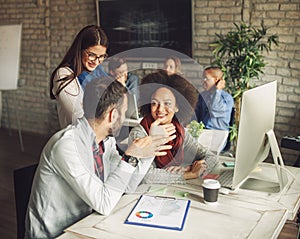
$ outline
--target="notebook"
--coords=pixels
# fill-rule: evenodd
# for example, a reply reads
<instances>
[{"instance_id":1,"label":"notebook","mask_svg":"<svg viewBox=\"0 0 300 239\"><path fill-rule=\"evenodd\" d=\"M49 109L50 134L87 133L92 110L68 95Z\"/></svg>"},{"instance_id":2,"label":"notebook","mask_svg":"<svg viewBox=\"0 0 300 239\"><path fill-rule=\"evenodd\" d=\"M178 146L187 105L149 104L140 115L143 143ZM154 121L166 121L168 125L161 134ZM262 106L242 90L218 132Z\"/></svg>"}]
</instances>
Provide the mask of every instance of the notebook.
<instances>
[{"instance_id":1,"label":"notebook","mask_svg":"<svg viewBox=\"0 0 300 239\"><path fill-rule=\"evenodd\" d=\"M177 230L183 230L184 225L185 221L189 208L190 204L190 200L184 199L178 199L170 197L153 196L147 195L142 195L130 213L125 222L127 224L160 228L166 229Z\"/></svg>"}]
</instances>

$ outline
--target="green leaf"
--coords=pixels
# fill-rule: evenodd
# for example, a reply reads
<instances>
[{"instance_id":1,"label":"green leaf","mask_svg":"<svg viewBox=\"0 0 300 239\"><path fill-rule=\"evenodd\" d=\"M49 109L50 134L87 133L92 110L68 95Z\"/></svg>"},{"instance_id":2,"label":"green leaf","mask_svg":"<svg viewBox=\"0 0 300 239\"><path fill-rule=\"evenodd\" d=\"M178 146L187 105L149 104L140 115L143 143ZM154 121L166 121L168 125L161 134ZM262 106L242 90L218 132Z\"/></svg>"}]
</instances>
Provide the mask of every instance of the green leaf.
<instances>
[{"instance_id":1,"label":"green leaf","mask_svg":"<svg viewBox=\"0 0 300 239\"><path fill-rule=\"evenodd\" d=\"M249 86L249 82L254 78L259 79L259 75L263 73L263 68L265 67L263 51L271 51L271 47L274 45L278 46L278 36L274 34L268 35L268 29L262 22L260 27L256 28L243 22L239 23L233 23L234 28L226 34L215 33L216 40L209 45L215 58L214 62L222 69L228 90L232 93L234 98L241 97L243 91L245 91Z\"/></svg>"},{"instance_id":2,"label":"green leaf","mask_svg":"<svg viewBox=\"0 0 300 239\"><path fill-rule=\"evenodd\" d=\"M202 121L198 123L196 120L192 120L188 126L188 131L192 136L196 138L199 137L205 127L204 123Z\"/></svg>"}]
</instances>

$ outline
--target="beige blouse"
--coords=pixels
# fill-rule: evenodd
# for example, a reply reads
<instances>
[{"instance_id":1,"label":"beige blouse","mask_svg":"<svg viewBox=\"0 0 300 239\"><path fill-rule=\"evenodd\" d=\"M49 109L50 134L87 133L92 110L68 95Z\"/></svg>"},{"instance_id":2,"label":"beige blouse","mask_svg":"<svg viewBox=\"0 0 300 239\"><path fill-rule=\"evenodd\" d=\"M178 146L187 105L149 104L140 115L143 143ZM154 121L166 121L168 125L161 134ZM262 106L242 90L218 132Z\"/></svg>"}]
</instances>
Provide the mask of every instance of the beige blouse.
<instances>
[{"instance_id":1,"label":"beige blouse","mask_svg":"<svg viewBox=\"0 0 300 239\"><path fill-rule=\"evenodd\" d=\"M84 113L83 108L83 91L81 87L77 78L77 76L72 82L67 85L59 94L58 96L55 96L57 101L57 109L59 121L61 128L63 128L72 123L76 121L76 119L83 117ZM53 80L53 84L52 93L56 95L57 90L67 82L57 81L73 73L71 69L67 67L63 67L59 68Z\"/></svg>"}]
</instances>

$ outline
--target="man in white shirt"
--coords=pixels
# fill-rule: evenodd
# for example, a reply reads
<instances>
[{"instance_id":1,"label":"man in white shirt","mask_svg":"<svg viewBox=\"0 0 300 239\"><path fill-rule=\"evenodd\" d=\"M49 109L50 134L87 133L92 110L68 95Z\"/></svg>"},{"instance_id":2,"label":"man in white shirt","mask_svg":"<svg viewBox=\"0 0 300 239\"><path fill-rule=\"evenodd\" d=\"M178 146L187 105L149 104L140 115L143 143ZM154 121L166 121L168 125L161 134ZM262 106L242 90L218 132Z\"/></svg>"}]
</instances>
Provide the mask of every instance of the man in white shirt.
<instances>
[{"instance_id":1,"label":"man in white shirt","mask_svg":"<svg viewBox=\"0 0 300 239\"><path fill-rule=\"evenodd\" d=\"M172 148L165 144L175 138L174 134L175 130L169 130L166 137L153 137L149 136L135 140L125 151L124 155L120 156L117 150L114 136L117 135L124 119L127 106L127 90L121 83L108 78L92 80L86 87L83 104L85 116L79 119L72 125L66 127L52 136L44 148L42 152L38 168L34 179L26 217L26 227L25 238L53 238L63 233L64 229L94 211L104 215L109 214L119 200L123 193L134 191L145 175L155 156L165 155L164 150Z\"/></svg>"}]
</instances>

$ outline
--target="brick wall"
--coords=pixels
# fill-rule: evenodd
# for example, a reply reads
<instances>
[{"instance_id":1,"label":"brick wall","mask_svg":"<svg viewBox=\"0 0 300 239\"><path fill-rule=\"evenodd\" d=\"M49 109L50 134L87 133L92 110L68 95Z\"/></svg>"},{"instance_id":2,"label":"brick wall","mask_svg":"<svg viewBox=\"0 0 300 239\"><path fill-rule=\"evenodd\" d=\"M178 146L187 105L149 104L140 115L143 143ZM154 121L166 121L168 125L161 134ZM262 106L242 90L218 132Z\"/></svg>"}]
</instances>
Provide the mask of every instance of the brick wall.
<instances>
[{"instance_id":1,"label":"brick wall","mask_svg":"<svg viewBox=\"0 0 300 239\"><path fill-rule=\"evenodd\" d=\"M25 84L21 85L17 91L6 91L2 93L3 99L2 126L8 128L8 109L5 102L8 102L12 128L17 128L16 117L13 113L17 112L20 119L22 130L45 134L50 134L58 130L58 122L56 113L55 102L49 99L49 78L52 71L62 58L75 35L84 25L96 23L95 0L34 0L24 0L20 1L12 0L10 1L0 1L0 24L9 24L22 23L23 25L20 79L25 79ZM270 1L252 0L193 0L194 25L193 38L194 59L202 66L207 66L212 62L212 55L208 44L215 40L215 33L225 33L234 27L233 22L238 23L242 20L255 26L259 26L261 21L264 20L265 25L271 28L270 32L278 34L280 43L272 52L266 55L267 66L259 84L277 79L279 87L276 114L275 132L280 142L281 136L300 134L300 35L300 5L299 0L274 0ZM282 149L284 158L290 162L294 161L296 153L291 150ZM189 75L193 76L193 72L189 71Z\"/></svg>"},{"instance_id":2,"label":"brick wall","mask_svg":"<svg viewBox=\"0 0 300 239\"><path fill-rule=\"evenodd\" d=\"M195 27L194 38L194 57L201 65L209 65L212 59L208 43L213 41L215 33L225 33L231 28L233 28L232 22L238 22L242 20L255 26L259 26L262 20L267 27L270 27L270 33L276 33L279 37L279 46L274 48L269 54L265 54L267 65L265 68L265 73L262 77L261 81L256 81L257 85L277 79L278 85L278 91L276 112L275 125L275 133L279 142L284 135L300 135L300 34L300 4L298 0L277 0L267 1L253 0L235 1L229 0L217 1L209 0L205 1L201 0L196 0L194 10ZM281 151L285 160L290 164L294 163L297 153L295 151L282 148Z\"/></svg>"},{"instance_id":3,"label":"brick wall","mask_svg":"<svg viewBox=\"0 0 300 239\"><path fill-rule=\"evenodd\" d=\"M55 101L49 100L49 79L52 71L59 63L77 32L84 26L88 24L96 24L95 0L63 0L36 0L38 1L27 0L17 1L13 0L11 1L0 1L0 24L11 24L22 23L22 45L20 73L20 79L25 79L25 84L21 86L15 91L3 91L3 101L2 127L8 127L8 111L6 102L8 102L10 115L11 127L17 128L16 112L20 117L22 130L45 134L50 134L54 132L59 128L55 105Z\"/></svg>"}]
</instances>

